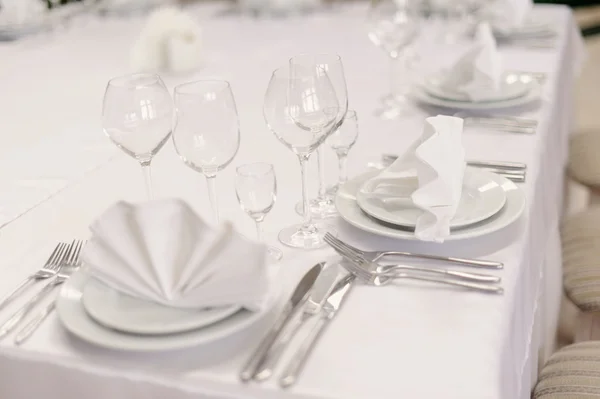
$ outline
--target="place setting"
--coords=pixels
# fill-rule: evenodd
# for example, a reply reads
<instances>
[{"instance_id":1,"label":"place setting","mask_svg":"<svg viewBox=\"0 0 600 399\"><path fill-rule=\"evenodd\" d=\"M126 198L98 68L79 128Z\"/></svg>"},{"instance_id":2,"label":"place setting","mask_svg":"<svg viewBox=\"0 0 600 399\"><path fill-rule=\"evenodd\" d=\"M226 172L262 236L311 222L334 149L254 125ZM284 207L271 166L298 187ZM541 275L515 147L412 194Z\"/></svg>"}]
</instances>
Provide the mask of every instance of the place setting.
<instances>
[{"instance_id":1,"label":"place setting","mask_svg":"<svg viewBox=\"0 0 600 399\"><path fill-rule=\"evenodd\" d=\"M410 95L415 101L426 105L461 111L494 111L525 106L540 99L541 89L537 76L528 76L523 73L504 70L496 42L489 24L483 23L478 26L473 44L449 66L441 71L425 76L419 81L413 84ZM498 117L486 117L472 118L468 122L472 124L487 126L494 122L501 128L526 129L531 127L532 121L527 120L521 123L516 119Z\"/></svg>"}]
</instances>

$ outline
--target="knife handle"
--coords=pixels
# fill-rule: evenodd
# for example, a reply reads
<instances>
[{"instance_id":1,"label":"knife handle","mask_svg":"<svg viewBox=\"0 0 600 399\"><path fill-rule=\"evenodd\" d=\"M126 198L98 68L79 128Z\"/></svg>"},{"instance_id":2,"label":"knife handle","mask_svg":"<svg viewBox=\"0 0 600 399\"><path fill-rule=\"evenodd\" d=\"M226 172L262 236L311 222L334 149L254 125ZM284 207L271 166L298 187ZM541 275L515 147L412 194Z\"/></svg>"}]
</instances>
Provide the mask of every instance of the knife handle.
<instances>
[{"instance_id":1,"label":"knife handle","mask_svg":"<svg viewBox=\"0 0 600 399\"><path fill-rule=\"evenodd\" d=\"M286 328L287 333L279 336L269 350L263 360L259 365L255 374L254 375L254 379L258 381L264 381L271 377L275 367L285 349L298 330L306 320L305 314L299 317L296 317L292 323Z\"/></svg>"},{"instance_id":2,"label":"knife handle","mask_svg":"<svg viewBox=\"0 0 600 399\"><path fill-rule=\"evenodd\" d=\"M246 382L252 379L256 373L257 369L263 362L273 344L276 340L292 313L292 307L288 302L276 321L253 353L240 373L240 377L241 381Z\"/></svg>"},{"instance_id":3,"label":"knife handle","mask_svg":"<svg viewBox=\"0 0 600 399\"><path fill-rule=\"evenodd\" d=\"M286 367L279 381L280 386L283 388L287 388L293 385L296 381L306 362L317 342L324 330L330 318L326 317L319 317L315 325L303 342L302 344Z\"/></svg>"}]
</instances>

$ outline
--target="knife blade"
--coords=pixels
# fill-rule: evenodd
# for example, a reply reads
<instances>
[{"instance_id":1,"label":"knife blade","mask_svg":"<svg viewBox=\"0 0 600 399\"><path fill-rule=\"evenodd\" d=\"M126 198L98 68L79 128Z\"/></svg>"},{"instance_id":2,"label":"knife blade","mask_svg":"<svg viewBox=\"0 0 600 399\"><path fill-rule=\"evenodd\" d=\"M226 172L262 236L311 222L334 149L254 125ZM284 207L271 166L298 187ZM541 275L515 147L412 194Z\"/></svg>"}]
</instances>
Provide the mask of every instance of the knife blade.
<instances>
[{"instance_id":1,"label":"knife blade","mask_svg":"<svg viewBox=\"0 0 600 399\"><path fill-rule=\"evenodd\" d=\"M331 264L323 269L318 277L308 298L303 305L301 314L291 320L280 335L273 344L262 362L257 368L253 378L257 381L263 381L271 377L275 367L285 349L301 327L305 324L308 319L320 312L323 305L335 287L338 275L338 269L337 264Z\"/></svg>"},{"instance_id":2,"label":"knife blade","mask_svg":"<svg viewBox=\"0 0 600 399\"><path fill-rule=\"evenodd\" d=\"M307 298L325 263L321 262L312 267L303 277L297 285L292 295L285 305L282 311L275 322L257 348L250 357L240 373L240 378L243 382L247 382L253 378L257 368L263 361L272 345L277 339L281 332L297 311L303 305Z\"/></svg>"},{"instance_id":3,"label":"knife blade","mask_svg":"<svg viewBox=\"0 0 600 399\"><path fill-rule=\"evenodd\" d=\"M337 314L348 294L356 277L354 274L349 274L338 282L332 291L322 309L321 314L315 325L298 350L284 371L279 381L280 386L287 389L295 383L307 360L326 327Z\"/></svg>"}]
</instances>

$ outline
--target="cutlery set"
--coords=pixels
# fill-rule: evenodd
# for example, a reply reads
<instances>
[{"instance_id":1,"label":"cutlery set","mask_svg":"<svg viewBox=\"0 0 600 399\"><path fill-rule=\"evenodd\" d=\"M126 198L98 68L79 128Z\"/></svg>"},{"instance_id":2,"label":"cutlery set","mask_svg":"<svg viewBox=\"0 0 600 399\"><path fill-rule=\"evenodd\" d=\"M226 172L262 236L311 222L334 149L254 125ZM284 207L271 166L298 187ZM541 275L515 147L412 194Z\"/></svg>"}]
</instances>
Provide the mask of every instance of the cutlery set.
<instances>
[{"instance_id":1,"label":"cutlery set","mask_svg":"<svg viewBox=\"0 0 600 399\"><path fill-rule=\"evenodd\" d=\"M527 166L522 163L497 161L491 161L471 160L466 162L468 166L477 168L500 175L514 182L519 183L525 182L526 178L526 172ZM379 168L384 168L390 165L397 160L398 156L394 154L382 154L380 163L370 163L369 166Z\"/></svg>"},{"instance_id":2,"label":"cutlery set","mask_svg":"<svg viewBox=\"0 0 600 399\"><path fill-rule=\"evenodd\" d=\"M63 243L58 244L42 268L28 277L14 290L0 302L0 310L14 300L18 295L24 292L29 285L38 281L45 280L50 280L46 285L5 321L0 326L0 340L16 329L21 323L35 308L41 301L45 298L57 287L66 281L74 272L78 270L81 264L80 259L80 254L86 242L79 240L74 240L71 244ZM54 309L54 300L47 305L28 323L17 334L15 338L15 343L20 344L27 340L31 335Z\"/></svg>"},{"instance_id":3,"label":"cutlery set","mask_svg":"<svg viewBox=\"0 0 600 399\"><path fill-rule=\"evenodd\" d=\"M324 240L345 260L340 264L348 273L341 279L337 278L337 264L326 267L325 263L320 263L312 267L299 282L277 319L253 353L240 373L240 379L244 382L254 381L259 382L267 380L272 376L280 358L300 329L311 321L313 325L298 347L279 377L279 384L283 389L292 386L297 380L307 360L327 326L336 315L350 291L356 278L367 285L384 286L397 279L408 279L442 284L490 294L503 294L503 288L498 285L501 281L500 277L493 275L440 268L423 267L401 264L384 264L378 263L395 258L404 258L439 261L480 270L501 270L504 266L501 262L392 251L363 251L350 245L327 233Z\"/></svg>"}]
</instances>

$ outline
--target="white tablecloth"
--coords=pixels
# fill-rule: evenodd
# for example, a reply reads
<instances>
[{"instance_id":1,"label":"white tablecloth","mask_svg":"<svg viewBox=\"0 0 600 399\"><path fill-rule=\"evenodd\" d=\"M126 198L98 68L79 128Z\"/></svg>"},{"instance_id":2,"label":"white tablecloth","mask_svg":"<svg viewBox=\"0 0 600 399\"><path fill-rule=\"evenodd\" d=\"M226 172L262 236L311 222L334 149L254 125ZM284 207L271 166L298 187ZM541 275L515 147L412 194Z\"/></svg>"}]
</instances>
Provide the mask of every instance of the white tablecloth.
<instances>
[{"instance_id":1,"label":"white tablecloth","mask_svg":"<svg viewBox=\"0 0 600 399\"><path fill-rule=\"evenodd\" d=\"M412 285L377 288L357 286L314 352L297 386L281 392L275 380L262 384L241 385L236 374L265 331L265 324L213 345L180 352L149 355L113 352L90 345L67 334L54 314L22 348L14 347L11 337L0 342L0 397L5 398L45 397L54 399L83 398L261 398L362 399L409 398L505 399L528 398L537 367L538 351L545 357L552 345L560 294L561 261L558 228L561 206L563 174L571 116L571 87L582 55L581 42L568 8L557 6L536 7L535 16L551 20L560 32L557 49L502 48L506 68L544 72L549 74L541 103L516 112L541 120L538 133L531 135L466 131L464 138L468 158L525 162L528 166L527 182L523 186L529 201L522 220L502 232L478 239L436 246L397 242L365 235L338 221L336 227L342 237L366 248L396 247L503 261L504 296L492 296ZM88 236L87 226L102 210L118 199L137 200L144 198L142 174L137 163L120 152L102 135L99 115L104 87L108 78L127 72L128 52L143 22L139 20L84 20L48 39L37 37L20 42L0 44L0 188L0 225L0 295L41 265L57 241ZM361 136L348 161L351 176L361 172L368 161L377 160L381 152L402 151L419 133L426 110L402 120L381 121L372 113L388 84L387 57L368 42L362 23L366 6L361 4L303 19L262 21L220 12L226 5L205 5L192 9L203 20L206 61L203 70L186 77L164 76L169 86L197 78L223 78L231 81L241 120L242 144L235 162L218 176L219 201L222 217L232 220L242 232L252 235L253 223L239 208L233 191L234 166L251 161L268 161L275 164L279 187L278 203L266 221L267 236L274 244L277 230L298 220L292 208L299 198L300 184L298 160L266 129L261 110L263 97L271 71L287 61L288 56L304 52L336 52L343 56L351 105L359 114ZM157 195L185 197L206 218L212 217L203 178L183 165L169 142L152 162ZM288 288L316 261L332 255L329 249L307 252L286 249L281 285ZM0 313L2 321L22 303L22 299ZM329 153L328 170L335 171L335 157Z\"/></svg>"}]
</instances>

